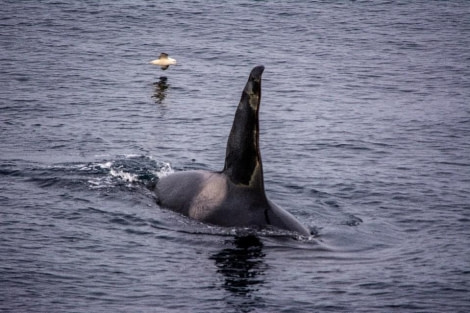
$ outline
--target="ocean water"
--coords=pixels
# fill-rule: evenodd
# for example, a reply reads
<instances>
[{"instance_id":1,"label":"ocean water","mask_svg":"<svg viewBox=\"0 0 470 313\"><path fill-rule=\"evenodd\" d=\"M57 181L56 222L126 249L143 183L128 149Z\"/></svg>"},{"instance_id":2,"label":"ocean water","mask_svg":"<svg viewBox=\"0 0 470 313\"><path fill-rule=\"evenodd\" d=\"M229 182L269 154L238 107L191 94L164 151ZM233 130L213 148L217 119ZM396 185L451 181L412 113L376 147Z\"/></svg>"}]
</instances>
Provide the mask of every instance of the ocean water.
<instances>
[{"instance_id":1,"label":"ocean water","mask_svg":"<svg viewBox=\"0 0 470 313\"><path fill-rule=\"evenodd\" d=\"M470 7L469 1L175 1L1 1L0 18L0 312L469 312L470 306ZM238 100L252 66L265 65L260 120L260 139L267 195L313 231L309 239L275 231L256 232L246 229L227 229L198 223L158 207L153 194L145 187L169 172L200 168L218 170L223 168L225 146ZM148 63L164 51L179 62L165 71Z\"/></svg>"}]
</instances>

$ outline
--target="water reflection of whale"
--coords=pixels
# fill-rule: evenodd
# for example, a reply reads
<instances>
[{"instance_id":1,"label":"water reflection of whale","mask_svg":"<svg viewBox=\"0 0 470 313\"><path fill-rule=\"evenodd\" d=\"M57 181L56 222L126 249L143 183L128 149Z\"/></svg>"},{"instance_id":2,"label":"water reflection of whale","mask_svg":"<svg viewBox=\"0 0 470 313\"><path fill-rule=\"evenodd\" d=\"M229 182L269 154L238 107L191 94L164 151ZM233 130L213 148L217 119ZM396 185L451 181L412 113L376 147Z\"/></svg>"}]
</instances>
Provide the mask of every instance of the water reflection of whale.
<instances>
[{"instance_id":1,"label":"water reflection of whale","mask_svg":"<svg viewBox=\"0 0 470 313\"><path fill-rule=\"evenodd\" d=\"M251 309L259 308L263 306L263 300L251 294L259 288L264 282L263 276L267 266L264 262L265 255L263 251L263 245L259 238L253 235L248 236L236 237L234 241L229 243L235 246L233 247L224 249L209 258L214 260L218 269L217 272L223 275L224 281L223 286L230 294L226 301L231 305L239 309L243 308L242 312L248 312L252 311Z\"/></svg>"},{"instance_id":2,"label":"water reflection of whale","mask_svg":"<svg viewBox=\"0 0 470 313\"><path fill-rule=\"evenodd\" d=\"M167 82L167 77L163 76L161 76L157 82L153 83L155 89L152 98L154 98L156 103L158 104L162 104L167 95L167 90L169 86Z\"/></svg>"}]
</instances>

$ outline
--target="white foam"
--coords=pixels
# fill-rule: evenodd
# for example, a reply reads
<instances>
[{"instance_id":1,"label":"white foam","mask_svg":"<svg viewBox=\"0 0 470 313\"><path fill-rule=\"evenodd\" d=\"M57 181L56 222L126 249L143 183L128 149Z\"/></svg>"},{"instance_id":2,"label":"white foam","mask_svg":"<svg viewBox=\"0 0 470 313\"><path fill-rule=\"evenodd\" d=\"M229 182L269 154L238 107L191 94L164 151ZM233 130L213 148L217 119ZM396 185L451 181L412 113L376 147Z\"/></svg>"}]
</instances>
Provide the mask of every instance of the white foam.
<instances>
[{"instance_id":1,"label":"white foam","mask_svg":"<svg viewBox=\"0 0 470 313\"><path fill-rule=\"evenodd\" d=\"M166 176L172 173L174 173L174 171L171 167L171 164L166 162L163 162L163 166L160 169L160 170L155 173L158 178L161 178Z\"/></svg>"},{"instance_id":2,"label":"white foam","mask_svg":"<svg viewBox=\"0 0 470 313\"><path fill-rule=\"evenodd\" d=\"M113 162L112 161L108 161L108 162L100 164L98 164L96 165L104 169L110 169L113 164Z\"/></svg>"},{"instance_id":3,"label":"white foam","mask_svg":"<svg viewBox=\"0 0 470 313\"><path fill-rule=\"evenodd\" d=\"M113 185L113 184L110 178L108 177L103 177L105 178L92 179L88 180L89 187L93 189L100 189L109 187Z\"/></svg>"},{"instance_id":4,"label":"white foam","mask_svg":"<svg viewBox=\"0 0 470 313\"><path fill-rule=\"evenodd\" d=\"M113 162L109 161L109 162L94 164L78 165L80 171L87 171L92 170L96 168L106 169L110 169L113 164Z\"/></svg>"},{"instance_id":5,"label":"white foam","mask_svg":"<svg viewBox=\"0 0 470 313\"><path fill-rule=\"evenodd\" d=\"M128 182L134 182L138 181L138 177L137 175L126 172L125 172L121 170L110 169L110 175L113 175L111 176L116 177Z\"/></svg>"}]
</instances>

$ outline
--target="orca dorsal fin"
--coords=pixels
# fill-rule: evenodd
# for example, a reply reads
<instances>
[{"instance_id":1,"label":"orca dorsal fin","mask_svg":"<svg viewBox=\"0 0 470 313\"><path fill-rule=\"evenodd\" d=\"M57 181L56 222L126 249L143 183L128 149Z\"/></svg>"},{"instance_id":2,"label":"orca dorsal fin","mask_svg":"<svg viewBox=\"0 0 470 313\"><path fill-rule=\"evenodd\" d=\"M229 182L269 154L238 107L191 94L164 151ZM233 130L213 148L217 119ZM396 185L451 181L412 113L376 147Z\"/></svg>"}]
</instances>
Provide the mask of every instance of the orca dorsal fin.
<instances>
[{"instance_id":1,"label":"orca dorsal fin","mask_svg":"<svg viewBox=\"0 0 470 313\"><path fill-rule=\"evenodd\" d=\"M223 172L234 184L246 186L255 189L260 190L264 192L264 183L261 156L259 148L259 111L261 95L261 77L264 70L264 66L256 66L251 72L242 94L235 116L227 144L226 153L225 164Z\"/></svg>"}]
</instances>

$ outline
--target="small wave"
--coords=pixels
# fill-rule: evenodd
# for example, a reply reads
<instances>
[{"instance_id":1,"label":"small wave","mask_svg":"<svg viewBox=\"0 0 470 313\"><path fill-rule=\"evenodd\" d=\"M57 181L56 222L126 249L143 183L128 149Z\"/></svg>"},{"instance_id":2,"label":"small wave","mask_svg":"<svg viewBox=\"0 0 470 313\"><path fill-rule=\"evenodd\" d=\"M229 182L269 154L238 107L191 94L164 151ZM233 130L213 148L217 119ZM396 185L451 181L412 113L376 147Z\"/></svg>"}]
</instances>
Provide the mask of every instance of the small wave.
<instances>
[{"instance_id":1,"label":"small wave","mask_svg":"<svg viewBox=\"0 0 470 313\"><path fill-rule=\"evenodd\" d=\"M100 163L96 164L96 167L98 167L102 169L110 169L112 167L113 163L114 162L109 161L108 162L102 163ZM82 169L87 169L87 167L85 167Z\"/></svg>"},{"instance_id":2,"label":"small wave","mask_svg":"<svg viewBox=\"0 0 470 313\"><path fill-rule=\"evenodd\" d=\"M55 187L79 189L85 186L91 189L106 189L125 186L130 188L138 185L149 186L155 184L159 178L168 175L174 171L169 163L157 161L150 156L136 155L120 155L114 157L85 163L81 162L61 163L51 165L43 166L39 164L27 164L20 166L5 165L0 168L0 175L17 176L22 176L33 182L37 183L44 188L51 188Z\"/></svg>"},{"instance_id":3,"label":"small wave","mask_svg":"<svg viewBox=\"0 0 470 313\"><path fill-rule=\"evenodd\" d=\"M135 183L139 181L139 176L135 174L128 172L123 171L125 170L118 170L111 168L110 171L110 175L114 177L118 178L124 181L131 183Z\"/></svg>"},{"instance_id":4,"label":"small wave","mask_svg":"<svg viewBox=\"0 0 470 313\"><path fill-rule=\"evenodd\" d=\"M112 160L106 160L84 165L80 168L81 171L96 172L100 172L105 174L97 177L93 177L88 180L89 186L94 189L113 187L121 184L125 184L130 187L136 184L150 185L155 183L159 178L167 175L173 172L170 164L166 162L155 161L152 157L132 154L130 155L119 156Z\"/></svg>"},{"instance_id":5,"label":"small wave","mask_svg":"<svg viewBox=\"0 0 470 313\"><path fill-rule=\"evenodd\" d=\"M181 216L179 220L183 227L175 229L177 232L195 235L204 235L228 237L236 237L253 236L265 238L293 239L300 242L317 242L318 232L315 230L311 230L311 235L307 236L300 235L299 233L272 227L260 228L261 229L250 227L226 227L210 225L185 217Z\"/></svg>"}]
</instances>

